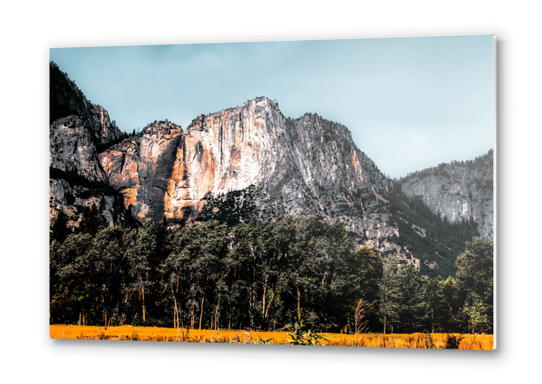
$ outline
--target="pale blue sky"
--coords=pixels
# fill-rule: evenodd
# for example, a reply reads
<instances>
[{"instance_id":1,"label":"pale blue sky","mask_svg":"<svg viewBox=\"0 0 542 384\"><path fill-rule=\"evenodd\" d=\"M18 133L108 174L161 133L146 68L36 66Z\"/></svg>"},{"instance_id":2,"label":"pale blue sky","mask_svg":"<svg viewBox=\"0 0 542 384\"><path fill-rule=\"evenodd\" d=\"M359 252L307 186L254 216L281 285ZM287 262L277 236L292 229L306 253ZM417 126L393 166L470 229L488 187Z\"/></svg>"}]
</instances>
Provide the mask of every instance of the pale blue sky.
<instances>
[{"instance_id":1,"label":"pale blue sky","mask_svg":"<svg viewBox=\"0 0 542 384\"><path fill-rule=\"evenodd\" d=\"M485 153L493 146L494 104L493 36L476 36L343 40L179 45L79 48L51 48L51 57L77 84L91 102L102 105L122 130L130 132L156 120L168 119L184 128L198 115L240 105L258 95L277 100L283 115L296 118L307 112L316 113L327 119L342 123L350 129L357 146L371 157L382 171L392 177L399 177L411 172L453 160L468 160Z\"/></svg>"}]
</instances>

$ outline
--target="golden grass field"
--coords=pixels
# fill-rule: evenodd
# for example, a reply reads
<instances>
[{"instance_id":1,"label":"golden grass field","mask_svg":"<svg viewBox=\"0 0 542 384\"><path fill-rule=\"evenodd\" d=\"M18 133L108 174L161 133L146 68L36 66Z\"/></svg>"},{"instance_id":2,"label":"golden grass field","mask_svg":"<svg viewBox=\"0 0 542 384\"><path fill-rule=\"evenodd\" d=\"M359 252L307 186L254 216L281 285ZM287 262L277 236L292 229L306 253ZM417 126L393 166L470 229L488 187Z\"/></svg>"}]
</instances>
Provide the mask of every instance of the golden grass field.
<instances>
[{"instance_id":1,"label":"golden grass field","mask_svg":"<svg viewBox=\"0 0 542 384\"><path fill-rule=\"evenodd\" d=\"M288 332L272 332L225 330L193 330L166 328L125 326L107 327L66 325L50 325L50 337L54 339L89 339L112 340L130 340L153 341L219 343L252 344L290 344ZM448 341L459 341L456 349L471 350L493 350L493 335L449 334L434 333L430 334L419 333L409 334L365 334L351 335L331 333L322 333L326 340L322 340L322 345L335 346L368 347L445 349Z\"/></svg>"}]
</instances>

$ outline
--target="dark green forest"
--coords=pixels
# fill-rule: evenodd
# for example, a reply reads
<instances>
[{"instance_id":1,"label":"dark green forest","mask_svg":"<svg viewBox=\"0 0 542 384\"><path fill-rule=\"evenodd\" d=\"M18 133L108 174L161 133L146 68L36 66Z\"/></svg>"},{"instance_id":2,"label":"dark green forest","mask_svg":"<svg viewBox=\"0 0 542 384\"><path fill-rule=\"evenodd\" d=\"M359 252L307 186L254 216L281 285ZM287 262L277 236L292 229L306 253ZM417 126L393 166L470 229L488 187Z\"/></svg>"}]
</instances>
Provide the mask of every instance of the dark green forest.
<instances>
[{"instance_id":1,"label":"dark green forest","mask_svg":"<svg viewBox=\"0 0 542 384\"><path fill-rule=\"evenodd\" d=\"M107 325L132 325L220 329L280 330L299 316L314 329L331 332L493 332L493 244L478 238L466 243L466 251L457 257L455 277L426 278L414 267L393 255L383 260L374 248L356 248L350 232L338 221L331 224L318 218L282 216L272 221L241 223L229 226L214 220L173 229L149 220L137 227L127 225L101 229L96 210L92 207L84 216L78 233L68 232L61 214L50 231L50 324Z\"/></svg>"},{"instance_id":2,"label":"dark green forest","mask_svg":"<svg viewBox=\"0 0 542 384\"><path fill-rule=\"evenodd\" d=\"M421 268L421 273L433 278L439 276L446 278L455 274L455 261L458 255L465 250L465 242L479 235L477 229L478 225L473 220L456 223L451 223L437 214L433 213L420 197L407 197L401 190L400 185L396 184L394 189L385 195L391 203L390 208L394 221L398 227L400 236L392 235L391 242L406 248L422 261ZM426 236L422 237L412 227L413 222L426 230ZM437 269L431 269L423 262L427 260L430 262L435 261L439 264Z\"/></svg>"}]
</instances>

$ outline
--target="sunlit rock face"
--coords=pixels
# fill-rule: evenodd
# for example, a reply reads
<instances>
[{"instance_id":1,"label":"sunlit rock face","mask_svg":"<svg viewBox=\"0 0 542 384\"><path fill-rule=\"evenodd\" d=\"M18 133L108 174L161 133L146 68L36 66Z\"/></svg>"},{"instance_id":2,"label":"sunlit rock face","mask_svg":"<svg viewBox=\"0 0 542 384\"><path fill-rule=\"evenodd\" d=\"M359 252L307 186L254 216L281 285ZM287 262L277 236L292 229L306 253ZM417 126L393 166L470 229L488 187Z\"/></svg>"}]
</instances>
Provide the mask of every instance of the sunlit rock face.
<instances>
[{"instance_id":1,"label":"sunlit rock face","mask_svg":"<svg viewBox=\"0 0 542 384\"><path fill-rule=\"evenodd\" d=\"M173 170L175 160L182 134L182 128L170 122L160 122L151 124L137 135L111 147L99 155L100 163L108 183L123 194L125 208L130 211L133 218L141 222L148 218L160 222L164 216L164 202Z\"/></svg>"},{"instance_id":2,"label":"sunlit rock face","mask_svg":"<svg viewBox=\"0 0 542 384\"><path fill-rule=\"evenodd\" d=\"M402 183L401 190L409 197L419 196L432 211L452 223L456 223L471 219L477 223L479 234L487 240L493 240L493 150L471 162L463 163L456 162L429 169L407 177Z\"/></svg>"},{"instance_id":3,"label":"sunlit rock face","mask_svg":"<svg viewBox=\"0 0 542 384\"><path fill-rule=\"evenodd\" d=\"M179 126L166 121L152 123L140 133L114 145L122 135L104 108L90 103L71 79L51 63L51 77L50 165L54 168L82 176L86 179L110 185L122 195L122 204L105 197L99 202L104 223L115 223L125 214L140 222L148 218L158 221L165 219L169 226L214 218L242 221L254 219L271 219L282 214L319 216L329 221L340 220L355 234L358 244L370 245L388 251L398 248L387 239L392 235L397 235L397 227L391 218L388 201L383 197L391 184L370 159L356 147L347 128L310 113L296 119L285 118L276 102L260 96L241 105L194 119L184 133ZM84 191L85 201L75 201L79 186L65 180L51 180L50 203L51 212L62 208L68 215L76 204L88 205L92 199L103 195L92 196L92 191Z\"/></svg>"},{"instance_id":4,"label":"sunlit rock face","mask_svg":"<svg viewBox=\"0 0 542 384\"><path fill-rule=\"evenodd\" d=\"M240 191L257 184L264 183L276 175L278 164L286 160L279 141L284 134L286 120L275 103L265 98L258 98L245 103L242 107L229 109L197 118L190 124L177 149L173 170L165 198L166 218L174 221L181 220L191 222L197 219L207 199L220 196L233 191Z\"/></svg>"},{"instance_id":5,"label":"sunlit rock face","mask_svg":"<svg viewBox=\"0 0 542 384\"><path fill-rule=\"evenodd\" d=\"M149 217L155 220L166 218L168 224L191 223L210 218L227 218L231 220L271 219L282 214L320 216L329 221L340 219L357 237L358 243L389 251L398 247L385 240L397 232L396 224L391 221L388 201L382 196L392 184L370 159L356 147L347 128L312 114L293 120L284 117L275 101L260 97L249 101L240 107L224 110L194 119L184 134L177 126L153 126L134 138L130 138L100 154L100 161L109 183L124 194L125 206L136 220L142 221Z\"/></svg>"}]
</instances>

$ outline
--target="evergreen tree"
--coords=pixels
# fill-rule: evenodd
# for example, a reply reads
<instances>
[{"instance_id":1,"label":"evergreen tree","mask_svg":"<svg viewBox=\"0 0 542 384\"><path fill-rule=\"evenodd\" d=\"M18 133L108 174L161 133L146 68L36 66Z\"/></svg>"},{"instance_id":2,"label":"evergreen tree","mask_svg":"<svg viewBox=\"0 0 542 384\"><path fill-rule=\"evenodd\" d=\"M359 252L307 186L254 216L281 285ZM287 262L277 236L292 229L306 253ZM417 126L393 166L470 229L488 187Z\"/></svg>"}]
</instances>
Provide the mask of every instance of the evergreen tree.
<instances>
[{"instance_id":1,"label":"evergreen tree","mask_svg":"<svg viewBox=\"0 0 542 384\"><path fill-rule=\"evenodd\" d=\"M462 310L464 315L466 318L466 322L468 325L468 331L472 333L485 332L491 328L491 321L492 315L489 314L489 307L483 303L482 299L474 292L471 292L468 296L464 306Z\"/></svg>"},{"instance_id":2,"label":"evergreen tree","mask_svg":"<svg viewBox=\"0 0 542 384\"><path fill-rule=\"evenodd\" d=\"M68 220L67 216L66 216L62 210L59 210L57 214L56 218L50 231L50 244L54 239L61 244L65 239L68 234L67 224Z\"/></svg>"},{"instance_id":3,"label":"evergreen tree","mask_svg":"<svg viewBox=\"0 0 542 384\"><path fill-rule=\"evenodd\" d=\"M83 213L81 221L79 225L79 228L81 232L90 234L95 235L99 232L101 228L101 224L100 220L98 216L98 211L94 202L89 209L85 209Z\"/></svg>"},{"instance_id":4,"label":"evergreen tree","mask_svg":"<svg viewBox=\"0 0 542 384\"><path fill-rule=\"evenodd\" d=\"M361 247L353 253L349 260L349 266L351 277L349 280L350 290L349 294L350 308L356 308L360 299L363 299L364 313L368 321L368 325L371 329L375 329L378 325L378 312L379 284L383 275L383 262L375 248L365 247Z\"/></svg>"},{"instance_id":5,"label":"evergreen tree","mask_svg":"<svg viewBox=\"0 0 542 384\"><path fill-rule=\"evenodd\" d=\"M486 306L491 326L489 330L492 331L493 315L493 241L486 241L479 237L475 237L471 242L467 242L465 252L457 257L456 261L455 294L454 302L459 305L464 307L467 300L473 291L480 299L482 304ZM456 307L456 311L461 311L461 309ZM464 322L464 326L468 325Z\"/></svg>"},{"instance_id":6,"label":"evergreen tree","mask_svg":"<svg viewBox=\"0 0 542 384\"><path fill-rule=\"evenodd\" d=\"M127 297L124 299L128 302L132 301L137 303L139 307L139 312L144 325L155 306L156 290L159 286L159 267L168 251L167 248L169 244L167 230L160 224L147 219L140 228L126 232L124 242L127 246L126 255L129 266L130 283L126 290Z\"/></svg>"},{"instance_id":7,"label":"evergreen tree","mask_svg":"<svg viewBox=\"0 0 542 384\"><path fill-rule=\"evenodd\" d=\"M426 296L427 292L427 281L422 277L417 269L411 264L401 264L398 273L399 285L401 292L399 311L400 312L398 330L402 332L409 333L414 332L421 329L428 315L429 310Z\"/></svg>"},{"instance_id":8,"label":"evergreen tree","mask_svg":"<svg viewBox=\"0 0 542 384\"><path fill-rule=\"evenodd\" d=\"M51 244L50 263L50 316L51 322L56 323L73 324L77 322L81 314L86 314L88 318L93 318L96 312L92 304L94 299L90 287L92 283L93 275L86 268L85 255L92 246L93 238L90 234L73 234L66 237L65 241L61 244L55 241Z\"/></svg>"},{"instance_id":9,"label":"evergreen tree","mask_svg":"<svg viewBox=\"0 0 542 384\"><path fill-rule=\"evenodd\" d=\"M384 261L383 271L383 275L379 285L379 315L381 319L383 327L383 333L386 334L388 328L393 329L393 326L399 324L400 314L400 303L402 299L402 294L398 277L400 266L400 262L396 255L393 255Z\"/></svg>"},{"instance_id":10,"label":"evergreen tree","mask_svg":"<svg viewBox=\"0 0 542 384\"><path fill-rule=\"evenodd\" d=\"M440 277L428 280L427 283L427 328L431 330L433 333L437 330L441 332L449 329L450 309L450 305L446 297L445 288L446 280Z\"/></svg>"},{"instance_id":11,"label":"evergreen tree","mask_svg":"<svg viewBox=\"0 0 542 384\"><path fill-rule=\"evenodd\" d=\"M123 297L122 292L126 284L127 269L128 267L126 258L124 256L126 253L126 246L124 243L124 230L120 227L115 227L102 230L95 237L92 246L87 252L85 256L86 262L91 268L87 273L91 273L95 288L94 294L97 300L96 304L99 309L100 314L99 323L108 326L113 322L113 324L123 323L126 319L122 317L123 304L122 301Z\"/></svg>"}]
</instances>

